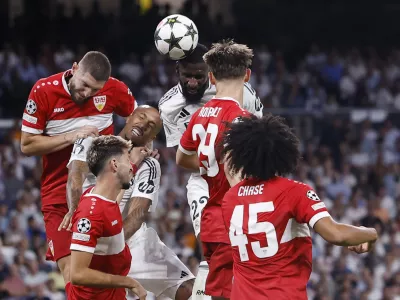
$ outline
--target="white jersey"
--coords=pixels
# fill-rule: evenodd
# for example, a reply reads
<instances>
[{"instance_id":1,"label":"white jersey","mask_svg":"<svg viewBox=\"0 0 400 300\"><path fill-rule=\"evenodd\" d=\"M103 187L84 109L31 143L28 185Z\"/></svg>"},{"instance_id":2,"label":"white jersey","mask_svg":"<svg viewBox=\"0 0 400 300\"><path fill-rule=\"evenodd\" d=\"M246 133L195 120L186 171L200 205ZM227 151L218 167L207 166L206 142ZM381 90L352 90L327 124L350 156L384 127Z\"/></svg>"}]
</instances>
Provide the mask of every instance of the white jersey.
<instances>
[{"instance_id":1,"label":"white jersey","mask_svg":"<svg viewBox=\"0 0 400 300\"><path fill-rule=\"evenodd\" d=\"M182 92L182 87L178 84L169 90L159 101L159 109L165 132L167 144L167 147L179 146L180 139L188 124L193 114L201 107L214 97L216 93L216 89L214 85L209 85L199 103L195 104L187 104L184 96ZM258 117L262 117L262 112L263 106L255 91L248 82L244 84L243 104L243 108Z\"/></svg>"},{"instance_id":2,"label":"white jersey","mask_svg":"<svg viewBox=\"0 0 400 300\"><path fill-rule=\"evenodd\" d=\"M148 199L152 201L152 203L149 211L154 213L158 202L158 193L160 186L161 169L159 163L156 159L149 157L144 160L138 169L138 170L131 182L130 188L126 190L119 205L123 218L125 218L128 212L129 205L127 205L133 197L139 197ZM76 160L87 162L87 152L93 140L92 136L87 138L77 140L74 144L70 159L67 166L69 168L72 162ZM96 181L96 177L90 171L83 185L83 191L84 191L91 186L95 185Z\"/></svg>"}]
</instances>

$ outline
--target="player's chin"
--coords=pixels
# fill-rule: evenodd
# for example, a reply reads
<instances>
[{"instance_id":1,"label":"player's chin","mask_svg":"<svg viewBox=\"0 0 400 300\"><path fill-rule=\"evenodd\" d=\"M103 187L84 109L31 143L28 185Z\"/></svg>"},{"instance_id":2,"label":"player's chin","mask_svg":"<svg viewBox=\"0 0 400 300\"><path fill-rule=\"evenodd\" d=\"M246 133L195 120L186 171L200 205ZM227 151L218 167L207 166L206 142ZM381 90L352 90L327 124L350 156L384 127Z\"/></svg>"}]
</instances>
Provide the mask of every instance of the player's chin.
<instances>
[{"instance_id":1,"label":"player's chin","mask_svg":"<svg viewBox=\"0 0 400 300\"><path fill-rule=\"evenodd\" d=\"M126 190L130 188L130 180L127 182L122 183L122 189ZM133 179L133 176L132 177Z\"/></svg>"},{"instance_id":2,"label":"player's chin","mask_svg":"<svg viewBox=\"0 0 400 300\"><path fill-rule=\"evenodd\" d=\"M146 145L145 138L143 136L139 136L131 135L130 138L130 140L135 147L139 147L144 146Z\"/></svg>"}]
</instances>

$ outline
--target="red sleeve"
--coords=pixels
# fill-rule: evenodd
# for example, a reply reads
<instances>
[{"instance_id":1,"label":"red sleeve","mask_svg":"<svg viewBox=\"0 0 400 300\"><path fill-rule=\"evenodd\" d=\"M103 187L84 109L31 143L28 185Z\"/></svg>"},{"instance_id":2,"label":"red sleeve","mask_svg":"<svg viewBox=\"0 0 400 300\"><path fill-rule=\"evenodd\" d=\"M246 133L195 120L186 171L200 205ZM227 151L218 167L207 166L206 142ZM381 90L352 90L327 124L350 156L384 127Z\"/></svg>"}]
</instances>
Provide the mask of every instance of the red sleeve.
<instances>
[{"instance_id":1,"label":"red sleeve","mask_svg":"<svg viewBox=\"0 0 400 300\"><path fill-rule=\"evenodd\" d=\"M36 82L31 91L23 114L22 121L22 126L21 131L34 134L41 134L44 132L48 116L48 105L47 96L42 85L42 81L40 80Z\"/></svg>"},{"instance_id":2,"label":"red sleeve","mask_svg":"<svg viewBox=\"0 0 400 300\"><path fill-rule=\"evenodd\" d=\"M179 149L184 153L188 155L192 155L197 152L196 151L197 149L195 141L193 140L193 136L192 131L195 124L195 120L197 116L197 111L192 117L187 127L180 140Z\"/></svg>"},{"instance_id":3,"label":"red sleeve","mask_svg":"<svg viewBox=\"0 0 400 300\"><path fill-rule=\"evenodd\" d=\"M128 87L121 81L114 79L116 82L115 94L114 95L117 102L115 109L115 112L119 115L123 117L127 117L132 114L133 110L137 107L137 104L135 98L133 97L132 93Z\"/></svg>"},{"instance_id":4,"label":"red sleeve","mask_svg":"<svg viewBox=\"0 0 400 300\"><path fill-rule=\"evenodd\" d=\"M97 244L97 240L103 235L103 228L104 218L101 213L90 214L90 212L86 211L78 211L74 217L72 229L73 233L72 236L70 249L73 250L86 252L90 253L94 253Z\"/></svg>"},{"instance_id":5,"label":"red sleeve","mask_svg":"<svg viewBox=\"0 0 400 300\"><path fill-rule=\"evenodd\" d=\"M307 223L313 228L317 221L325 217L329 217L330 215L325 205L319 198L316 192L309 186L305 184L301 183L296 183L299 185L289 190L289 196L295 198L295 204L293 208L293 213L295 218L298 223Z\"/></svg>"}]
</instances>

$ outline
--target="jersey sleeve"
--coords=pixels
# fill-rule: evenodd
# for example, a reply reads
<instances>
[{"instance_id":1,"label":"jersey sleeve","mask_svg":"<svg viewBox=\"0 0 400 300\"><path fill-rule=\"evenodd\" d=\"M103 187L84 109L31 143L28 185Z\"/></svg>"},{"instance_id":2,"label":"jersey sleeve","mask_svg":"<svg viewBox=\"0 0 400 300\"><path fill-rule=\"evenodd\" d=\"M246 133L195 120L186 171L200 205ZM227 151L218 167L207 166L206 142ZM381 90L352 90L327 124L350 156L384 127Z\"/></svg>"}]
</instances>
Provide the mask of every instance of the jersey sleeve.
<instances>
[{"instance_id":1,"label":"jersey sleeve","mask_svg":"<svg viewBox=\"0 0 400 300\"><path fill-rule=\"evenodd\" d=\"M161 172L161 168L159 163L156 159L152 158L146 158L143 162L135 176L133 188L131 198L137 197L149 199L152 203L149 211L154 212L156 208L158 201L158 196L160 185Z\"/></svg>"},{"instance_id":2,"label":"jersey sleeve","mask_svg":"<svg viewBox=\"0 0 400 300\"><path fill-rule=\"evenodd\" d=\"M130 90L124 83L115 79L113 80L116 80L115 97L117 104L115 108L115 112L119 115L123 117L127 117L132 114L132 113L137 106L137 103Z\"/></svg>"},{"instance_id":3,"label":"jersey sleeve","mask_svg":"<svg viewBox=\"0 0 400 300\"><path fill-rule=\"evenodd\" d=\"M187 155L192 155L196 153L196 145L194 139L193 141L192 132L198 112L196 112L191 119L186 130L183 134L180 140L179 146L179 150L186 154Z\"/></svg>"},{"instance_id":4,"label":"jersey sleeve","mask_svg":"<svg viewBox=\"0 0 400 300\"><path fill-rule=\"evenodd\" d=\"M67 165L68 169L69 168L72 162L75 161L81 161L86 162L87 160L87 152L93 141L93 137L88 137L84 139L79 139L75 141L72 152L71 153L70 159Z\"/></svg>"},{"instance_id":5,"label":"jersey sleeve","mask_svg":"<svg viewBox=\"0 0 400 300\"><path fill-rule=\"evenodd\" d=\"M101 213L91 214L87 212L78 212L74 218L74 222L72 228L72 236L70 250L82 251L83 252L94 253L97 244L97 240L103 235L104 219Z\"/></svg>"},{"instance_id":6,"label":"jersey sleeve","mask_svg":"<svg viewBox=\"0 0 400 300\"><path fill-rule=\"evenodd\" d=\"M48 116L49 104L47 100L47 96L42 85L41 79L37 82L36 82L31 91L23 113L21 130L28 133L35 134L41 134L44 132Z\"/></svg>"},{"instance_id":7,"label":"jersey sleeve","mask_svg":"<svg viewBox=\"0 0 400 300\"><path fill-rule=\"evenodd\" d=\"M176 123L172 120L170 115L161 107L159 107L160 116L163 122L164 132L165 132L166 140L167 147L174 147L179 145L181 134Z\"/></svg>"},{"instance_id":8,"label":"jersey sleeve","mask_svg":"<svg viewBox=\"0 0 400 300\"><path fill-rule=\"evenodd\" d=\"M313 228L316 223L321 219L327 217L331 217L324 203L320 199L317 194L312 188L307 185L299 183L299 187L295 187L289 191L296 199L293 212L295 218L298 223L307 223Z\"/></svg>"},{"instance_id":9,"label":"jersey sleeve","mask_svg":"<svg viewBox=\"0 0 400 300\"><path fill-rule=\"evenodd\" d=\"M244 85L243 104L243 108L257 117L260 118L263 116L263 106L260 99L253 88L249 83L245 83Z\"/></svg>"}]
</instances>

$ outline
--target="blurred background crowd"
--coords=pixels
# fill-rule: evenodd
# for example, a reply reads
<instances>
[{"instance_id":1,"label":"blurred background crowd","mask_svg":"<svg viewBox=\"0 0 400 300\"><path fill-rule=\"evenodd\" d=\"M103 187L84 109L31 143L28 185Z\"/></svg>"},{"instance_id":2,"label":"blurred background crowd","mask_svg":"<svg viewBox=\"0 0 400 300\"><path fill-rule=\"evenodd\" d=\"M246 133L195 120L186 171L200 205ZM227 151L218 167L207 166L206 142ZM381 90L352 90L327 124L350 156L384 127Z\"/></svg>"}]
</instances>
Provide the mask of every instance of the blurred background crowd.
<instances>
[{"instance_id":1,"label":"blurred background crowd","mask_svg":"<svg viewBox=\"0 0 400 300\"><path fill-rule=\"evenodd\" d=\"M365 5L361 12L351 5L337 4L320 11L317 4L303 16L295 13L299 6L254 0L254 7L243 7L243 1L230 1L231 22L218 12L212 16L201 12L208 11L207 1L194 0L184 2L179 12L195 20L200 33L200 42L207 45L224 37L235 37L237 41L247 43L255 49L251 83L262 100L266 112L270 111L284 115L302 139L303 160L293 178L311 185L327 205L336 220L356 225L375 226L381 237L371 254L356 255L343 248L328 245L320 237L314 236L313 271L308 287L310 300L385 300L400 299L400 132L399 128L400 90L400 48L387 42L400 26L392 26L393 30L377 31L388 23L398 9L394 4L387 9ZM25 9L15 16L9 13L12 1L8 1L7 12L2 1L0 23L6 29L0 53L0 299L65 299L63 280L55 265L44 260L47 248L40 206L41 159L37 157L24 157L20 151L20 120L30 89L36 80L67 69L88 50L97 49L107 54L113 65L113 75L128 85L140 104L147 103L157 104L162 95L177 82L174 62L167 60L157 53L153 44L153 29L163 17L176 11L169 5L141 6L130 0L120 0L120 11L116 14L102 12L96 0L88 14L74 8L69 16L64 14L63 1L23 1ZM194 274L198 271L199 254L189 215L186 193L188 174L175 165L175 151L166 147L161 133L154 146L161 151L162 176L160 196L157 211L148 222L156 229L164 243L177 253ZM386 13L371 30L368 21L373 10ZM272 30L270 25L286 12L287 27L281 23ZM361 38L352 40L354 33L348 26L351 19L357 19L359 23L354 29ZM123 120L116 117L117 131L123 126ZM300 22L310 15L315 16L314 21ZM263 18L260 14L261 7L271 18ZM341 23L330 22L341 15ZM246 17L255 21L245 25Z\"/></svg>"}]
</instances>

